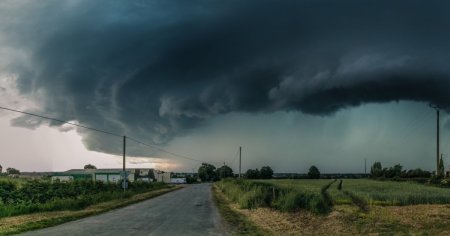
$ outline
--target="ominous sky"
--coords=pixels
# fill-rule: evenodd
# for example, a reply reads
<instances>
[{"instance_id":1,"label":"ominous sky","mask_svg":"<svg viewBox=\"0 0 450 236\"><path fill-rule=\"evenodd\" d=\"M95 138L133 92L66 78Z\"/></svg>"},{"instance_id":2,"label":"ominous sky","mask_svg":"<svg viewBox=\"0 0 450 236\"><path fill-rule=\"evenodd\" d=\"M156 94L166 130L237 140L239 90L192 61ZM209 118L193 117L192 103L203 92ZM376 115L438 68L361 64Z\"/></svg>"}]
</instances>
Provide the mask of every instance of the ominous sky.
<instances>
[{"instance_id":1,"label":"ominous sky","mask_svg":"<svg viewBox=\"0 0 450 236\"><path fill-rule=\"evenodd\" d=\"M235 168L237 146L244 146L244 169L272 165L276 172L305 172L312 163L326 172L360 172L364 170L364 158L371 164L377 160L386 165L400 163L408 168L434 169L435 116L428 103L450 106L450 1L345 0L259 0L127 1L53 0L35 1L7 0L0 2L0 105L70 121L128 136L197 159L213 162L227 162ZM122 150L120 138L80 129L72 129L59 123L28 116L17 116L4 111L0 113L0 139L8 141L7 152L2 153L1 162L25 169L60 169L83 164L90 160L114 160L108 165L116 165ZM198 162L185 160L130 142L127 153L135 158L134 163L145 163L167 169L188 171L198 167ZM448 115L442 111L442 153L450 153ZM60 151L52 153L31 148L49 144ZM41 160L42 167L27 163L26 159ZM29 139L30 135L39 133L45 138ZM72 152L67 146L79 144ZM30 152L22 153L25 146Z\"/></svg>"}]
</instances>

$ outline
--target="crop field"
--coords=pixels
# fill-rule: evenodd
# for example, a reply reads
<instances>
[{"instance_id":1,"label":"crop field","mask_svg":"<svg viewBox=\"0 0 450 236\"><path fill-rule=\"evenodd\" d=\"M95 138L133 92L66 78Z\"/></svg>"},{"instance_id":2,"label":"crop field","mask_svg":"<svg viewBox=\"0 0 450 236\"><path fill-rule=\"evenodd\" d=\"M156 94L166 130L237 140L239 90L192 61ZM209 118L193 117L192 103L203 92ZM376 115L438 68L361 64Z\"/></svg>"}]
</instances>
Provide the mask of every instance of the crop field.
<instances>
[{"instance_id":1,"label":"crop field","mask_svg":"<svg viewBox=\"0 0 450 236\"><path fill-rule=\"evenodd\" d=\"M379 181L363 179L350 179L338 180L320 179L317 180L226 180L219 183L218 185L227 196L232 200L238 203L243 208L255 208L261 206L271 207L283 211L294 211L298 209L306 209L313 212L324 213L328 212L333 205L348 204L355 204L363 208L376 205L386 205L395 206L425 204L446 204L450 203L450 188L443 188L410 182Z\"/></svg>"},{"instance_id":2,"label":"crop field","mask_svg":"<svg viewBox=\"0 0 450 236\"><path fill-rule=\"evenodd\" d=\"M109 184L100 182L86 181L59 182L53 183L43 180L24 180L8 179L2 178L0 181L0 218L37 212L68 210L78 210L94 204L117 199L128 198L135 194L167 187L167 185L162 183L130 183L128 191L124 192L119 184Z\"/></svg>"},{"instance_id":3,"label":"crop field","mask_svg":"<svg viewBox=\"0 0 450 236\"><path fill-rule=\"evenodd\" d=\"M249 221L273 235L380 235L428 235L432 234L445 235L450 235L450 188L446 188L411 182L378 181L365 179L350 179L336 180L325 179L313 180L301 179L303 180L223 180L217 183L217 191L225 196L232 202L229 206L237 212L245 216Z\"/></svg>"},{"instance_id":4,"label":"crop field","mask_svg":"<svg viewBox=\"0 0 450 236\"><path fill-rule=\"evenodd\" d=\"M450 188L443 188L410 182L379 181L359 179L355 179L351 180L343 180L341 191L337 189L337 183L328 190L335 203L348 203L351 201L351 197L355 197L364 201L369 205L405 205L428 204L446 204L450 203Z\"/></svg>"}]
</instances>

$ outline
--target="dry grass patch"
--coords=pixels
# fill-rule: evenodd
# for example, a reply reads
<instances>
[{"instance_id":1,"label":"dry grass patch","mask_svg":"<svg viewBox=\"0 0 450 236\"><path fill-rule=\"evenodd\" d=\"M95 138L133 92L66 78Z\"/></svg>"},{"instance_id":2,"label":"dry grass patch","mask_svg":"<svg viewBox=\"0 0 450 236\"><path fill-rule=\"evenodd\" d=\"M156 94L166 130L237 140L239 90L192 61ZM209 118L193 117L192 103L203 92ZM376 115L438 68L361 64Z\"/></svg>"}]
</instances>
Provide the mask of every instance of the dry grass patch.
<instances>
[{"instance_id":1,"label":"dry grass patch","mask_svg":"<svg viewBox=\"0 0 450 236\"><path fill-rule=\"evenodd\" d=\"M310 235L314 234L319 235L354 234L358 233L356 229L348 230L346 216L347 212L357 210L357 208L348 206L347 208L354 208L352 209L343 209L335 210L331 213L327 215L319 215L304 211L292 213L282 212L267 208L261 208L249 210L245 209L239 209L237 205L233 207L238 211L245 215L259 226L271 232L275 235Z\"/></svg>"},{"instance_id":2,"label":"dry grass patch","mask_svg":"<svg viewBox=\"0 0 450 236\"><path fill-rule=\"evenodd\" d=\"M259 227L276 235L430 235L450 235L450 205L424 205L384 207L380 206L373 207L369 212L361 212L358 207L347 205L336 206L330 214L326 215L317 215L304 211L292 213L284 213L269 208L247 209L239 209L238 204L233 204L233 209L246 216Z\"/></svg>"}]
</instances>

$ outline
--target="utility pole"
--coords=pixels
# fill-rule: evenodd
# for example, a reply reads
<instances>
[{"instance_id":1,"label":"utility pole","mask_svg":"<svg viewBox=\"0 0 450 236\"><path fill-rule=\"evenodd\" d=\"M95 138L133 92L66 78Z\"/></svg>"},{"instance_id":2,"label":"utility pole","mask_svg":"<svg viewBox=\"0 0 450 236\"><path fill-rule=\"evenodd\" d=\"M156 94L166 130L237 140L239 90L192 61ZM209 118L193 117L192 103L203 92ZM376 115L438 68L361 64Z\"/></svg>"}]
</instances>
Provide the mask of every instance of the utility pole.
<instances>
[{"instance_id":1,"label":"utility pole","mask_svg":"<svg viewBox=\"0 0 450 236\"><path fill-rule=\"evenodd\" d=\"M239 150L239 180L241 177L241 156L242 148L240 145Z\"/></svg>"},{"instance_id":2,"label":"utility pole","mask_svg":"<svg viewBox=\"0 0 450 236\"><path fill-rule=\"evenodd\" d=\"M365 173L364 171L365 175L367 174L366 169L367 171L366 164L366 158L365 161Z\"/></svg>"},{"instance_id":3,"label":"utility pole","mask_svg":"<svg viewBox=\"0 0 450 236\"><path fill-rule=\"evenodd\" d=\"M123 180L122 185L124 191L126 190L127 186L127 180L126 182L127 177L125 169L126 167L126 136L123 136L123 171L122 176Z\"/></svg>"},{"instance_id":4,"label":"utility pole","mask_svg":"<svg viewBox=\"0 0 450 236\"><path fill-rule=\"evenodd\" d=\"M440 124L439 120L440 112L441 107L437 105L433 104L430 104L430 107L435 109L436 111L436 176L439 172L439 163L440 149L439 151L440 141L439 142L440 135L439 133L440 129Z\"/></svg>"}]
</instances>

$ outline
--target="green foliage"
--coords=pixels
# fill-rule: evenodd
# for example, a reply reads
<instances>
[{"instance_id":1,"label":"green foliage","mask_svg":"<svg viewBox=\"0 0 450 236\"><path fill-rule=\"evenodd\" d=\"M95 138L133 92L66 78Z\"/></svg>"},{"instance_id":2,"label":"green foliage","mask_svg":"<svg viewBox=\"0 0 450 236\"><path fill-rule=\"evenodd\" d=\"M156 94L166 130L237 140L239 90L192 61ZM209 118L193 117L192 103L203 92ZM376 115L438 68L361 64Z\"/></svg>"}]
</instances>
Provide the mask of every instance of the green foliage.
<instances>
[{"instance_id":1,"label":"green foliage","mask_svg":"<svg viewBox=\"0 0 450 236\"><path fill-rule=\"evenodd\" d=\"M129 190L124 193L119 184L88 181L84 180L69 182L59 182L51 183L48 181L28 181L24 183L19 187L15 182L2 180L0 183L0 217L17 215L43 211L68 210L75 210L82 209L93 204L109 200L128 197L134 194L165 187L164 183L129 182Z\"/></svg>"},{"instance_id":2,"label":"green foliage","mask_svg":"<svg viewBox=\"0 0 450 236\"><path fill-rule=\"evenodd\" d=\"M271 167L267 166L263 166L260 171L260 178L263 179L271 179L273 176L273 171Z\"/></svg>"},{"instance_id":3,"label":"green foliage","mask_svg":"<svg viewBox=\"0 0 450 236\"><path fill-rule=\"evenodd\" d=\"M198 172L199 177L203 182L208 181L212 181L216 179L217 178L215 170L216 170L216 167L214 165L206 163L202 163L202 165L203 166L199 167Z\"/></svg>"},{"instance_id":4,"label":"green foliage","mask_svg":"<svg viewBox=\"0 0 450 236\"><path fill-rule=\"evenodd\" d=\"M429 178L431 177L431 173L429 171L425 171L419 168L416 168L416 169L405 171L407 172L402 172L402 178Z\"/></svg>"},{"instance_id":5,"label":"green foliage","mask_svg":"<svg viewBox=\"0 0 450 236\"><path fill-rule=\"evenodd\" d=\"M9 175L18 174L16 175L20 174L20 171L14 168L9 167L9 168L6 169L6 173Z\"/></svg>"},{"instance_id":6,"label":"green foliage","mask_svg":"<svg viewBox=\"0 0 450 236\"><path fill-rule=\"evenodd\" d=\"M89 164L88 164L84 166L84 169L87 170L95 170L98 168L93 165Z\"/></svg>"},{"instance_id":7,"label":"green foliage","mask_svg":"<svg viewBox=\"0 0 450 236\"><path fill-rule=\"evenodd\" d=\"M197 178L194 176L188 176L190 175L186 176L186 183L188 184L192 184L197 182Z\"/></svg>"},{"instance_id":8,"label":"green foliage","mask_svg":"<svg viewBox=\"0 0 450 236\"><path fill-rule=\"evenodd\" d=\"M399 180L407 178L414 178L418 179L423 178L429 178L431 177L431 173L429 171L425 171L419 168L414 169L410 170L403 170L403 167L399 164L396 165L392 167L386 168L382 168L381 163L379 162L375 162L371 168L371 177L379 179L386 178L392 179Z\"/></svg>"},{"instance_id":9,"label":"green foliage","mask_svg":"<svg viewBox=\"0 0 450 236\"><path fill-rule=\"evenodd\" d=\"M371 177L375 178L377 177L381 177L383 175L383 171L382 166L380 162L375 162L371 168L370 175L371 173Z\"/></svg>"},{"instance_id":10,"label":"green foliage","mask_svg":"<svg viewBox=\"0 0 450 236\"><path fill-rule=\"evenodd\" d=\"M384 175L386 178L390 178L399 177L402 175L402 166L400 164L396 164L395 166L383 169Z\"/></svg>"},{"instance_id":11,"label":"green foliage","mask_svg":"<svg viewBox=\"0 0 450 236\"><path fill-rule=\"evenodd\" d=\"M445 176L445 172L444 163L441 155L439 162L438 171L438 175L441 179L442 178Z\"/></svg>"},{"instance_id":12,"label":"green foliage","mask_svg":"<svg viewBox=\"0 0 450 236\"><path fill-rule=\"evenodd\" d=\"M318 168L316 166L312 165L309 169L308 173L308 177L311 179L319 179L320 177L320 172Z\"/></svg>"},{"instance_id":13,"label":"green foliage","mask_svg":"<svg viewBox=\"0 0 450 236\"><path fill-rule=\"evenodd\" d=\"M233 171L229 166L225 165L223 165L223 166L217 169L216 172L216 176L217 176L222 179L223 178L233 177L234 176Z\"/></svg>"},{"instance_id":14,"label":"green foliage","mask_svg":"<svg viewBox=\"0 0 450 236\"><path fill-rule=\"evenodd\" d=\"M272 181L268 182L264 181L244 180L233 180L229 179L218 182L217 185L225 194L231 200L238 203L240 207L249 209L261 207L271 207L282 211L291 212L304 209L314 213L325 213L330 211L331 207L321 193L320 187L314 189L302 188L297 185L285 185L281 182Z\"/></svg>"},{"instance_id":15,"label":"green foliage","mask_svg":"<svg viewBox=\"0 0 450 236\"><path fill-rule=\"evenodd\" d=\"M351 194L344 194L336 188L330 188L329 192L334 202L341 203L347 203L352 201L349 195L353 198L361 200L369 205L404 205L427 204L450 204L450 189L409 182L380 181L359 179L350 179L345 181L345 186L341 189Z\"/></svg>"},{"instance_id":16,"label":"green foliage","mask_svg":"<svg viewBox=\"0 0 450 236\"><path fill-rule=\"evenodd\" d=\"M260 176L260 171L257 169L248 169L246 172L245 176L247 177L245 178L252 179L259 179L261 175Z\"/></svg>"}]
</instances>

